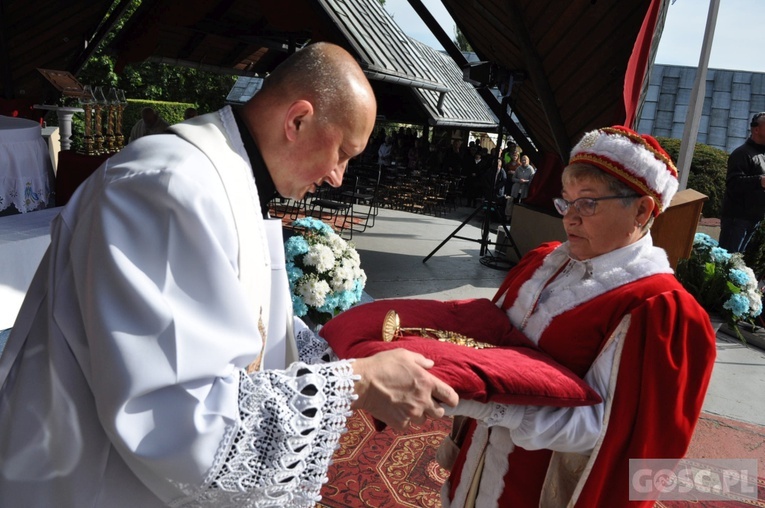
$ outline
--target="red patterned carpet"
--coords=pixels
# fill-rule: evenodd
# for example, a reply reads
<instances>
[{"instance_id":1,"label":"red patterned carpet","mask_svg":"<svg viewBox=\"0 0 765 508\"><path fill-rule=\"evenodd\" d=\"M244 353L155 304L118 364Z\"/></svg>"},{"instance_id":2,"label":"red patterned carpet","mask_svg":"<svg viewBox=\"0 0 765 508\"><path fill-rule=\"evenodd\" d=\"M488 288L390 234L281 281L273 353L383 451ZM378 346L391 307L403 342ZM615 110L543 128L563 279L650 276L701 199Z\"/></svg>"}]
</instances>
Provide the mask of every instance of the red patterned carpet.
<instances>
[{"instance_id":1,"label":"red patterned carpet","mask_svg":"<svg viewBox=\"0 0 765 508\"><path fill-rule=\"evenodd\" d=\"M752 499L752 492L746 497L750 499L739 499L733 494L729 494L727 499L720 501L660 501L656 503L656 508L679 508L690 506L701 508L737 508L752 507L765 508L765 451L765 429L761 426L738 421L728 418L708 413L702 413L693 436L687 455L701 461L708 459L727 458L758 459L758 477L756 481L757 501ZM750 484L750 489L755 486Z\"/></svg>"},{"instance_id":2,"label":"red patterned carpet","mask_svg":"<svg viewBox=\"0 0 765 508\"><path fill-rule=\"evenodd\" d=\"M727 499L716 501L703 501L699 500L689 501L657 501L654 508L682 508L690 506L697 508L738 508L765 507L765 478L758 478L756 483L757 493L757 500L740 498L731 495Z\"/></svg>"},{"instance_id":3,"label":"red patterned carpet","mask_svg":"<svg viewBox=\"0 0 765 508\"><path fill-rule=\"evenodd\" d=\"M329 481L322 490L322 500L318 507L339 508L373 507L380 508L417 507L440 507L440 488L448 476L448 472L439 466L435 460L435 454L442 440L451 427L451 420L446 418L438 421L430 420L421 426L412 425L406 434L398 434L389 429L382 432L375 432L371 417L357 410L348 422L349 431L342 438L329 473Z\"/></svg>"},{"instance_id":4,"label":"red patterned carpet","mask_svg":"<svg viewBox=\"0 0 765 508\"><path fill-rule=\"evenodd\" d=\"M322 501L316 508L354 508L371 507L382 508L421 507L440 508L440 488L449 473L436 463L435 454L443 438L452 426L449 418L436 421L430 420L422 426L412 426L407 434L398 434L389 429L376 433L371 417L357 410L348 422L349 431L342 438L329 473L329 480L322 490ZM704 458L732 456L747 458L759 458L761 462L757 483L758 501L743 500L732 497L723 501L658 501L654 508L678 508L690 506L701 508L724 508L765 507L765 480L763 476L761 452L758 445L759 429L751 429L740 423L734 430L736 434L730 433L733 422L720 417L704 414L697 428L688 456ZM714 450L714 442L719 442L720 450Z\"/></svg>"}]
</instances>

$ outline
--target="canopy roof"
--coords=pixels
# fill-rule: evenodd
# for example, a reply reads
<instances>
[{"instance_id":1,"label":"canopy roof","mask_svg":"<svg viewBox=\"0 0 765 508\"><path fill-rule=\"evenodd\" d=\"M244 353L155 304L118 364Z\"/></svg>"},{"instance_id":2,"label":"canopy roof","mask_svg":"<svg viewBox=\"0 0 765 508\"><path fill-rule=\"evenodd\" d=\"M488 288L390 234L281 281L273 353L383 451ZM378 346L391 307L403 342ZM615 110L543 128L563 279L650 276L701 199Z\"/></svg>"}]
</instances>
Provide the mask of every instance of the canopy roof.
<instances>
[{"instance_id":1,"label":"canopy roof","mask_svg":"<svg viewBox=\"0 0 765 508\"><path fill-rule=\"evenodd\" d=\"M593 0L483 0L466 2L462 0L441 0L481 60L489 61L497 65L496 80L501 81L512 74L515 78L510 105L540 151L557 153L566 161L571 147L587 130L615 124L632 125L634 113L625 108L625 87L632 109L637 107L638 96L645 87L648 67L652 64L668 6L668 0L623 0L615 1ZM408 0L417 10L421 0Z\"/></svg>"},{"instance_id":2,"label":"canopy roof","mask_svg":"<svg viewBox=\"0 0 765 508\"><path fill-rule=\"evenodd\" d=\"M464 121L464 114L437 104L441 93L460 95L459 86L440 71L448 65L440 55L403 35L376 0L156 0L145 0L110 48L118 55L118 70L127 63L149 60L251 76L268 72L296 48L313 41L331 41L344 47L357 57L371 79L380 100L380 111L392 120L413 121L408 115L438 125ZM617 3L600 0L473 0L442 0L481 59L495 63L494 76L516 76L509 104L538 149L567 155L569 146L587 129L625 122L624 84L630 58L647 13L655 13L648 21L648 39L660 32L668 0L621 0ZM6 0L0 4L0 52L4 76L2 97L43 101L53 90L35 69L42 68L71 71L75 76L92 52L129 5L129 0L72 0L63 4L58 0L39 0L32 5L22 0ZM638 89L651 58L650 54L637 64ZM467 62L449 51L459 67ZM485 124L480 115L469 126ZM479 90L488 103L491 95ZM461 106L470 109L470 105L460 100ZM415 7L420 0L409 0ZM420 98L412 103L411 94Z\"/></svg>"}]
</instances>

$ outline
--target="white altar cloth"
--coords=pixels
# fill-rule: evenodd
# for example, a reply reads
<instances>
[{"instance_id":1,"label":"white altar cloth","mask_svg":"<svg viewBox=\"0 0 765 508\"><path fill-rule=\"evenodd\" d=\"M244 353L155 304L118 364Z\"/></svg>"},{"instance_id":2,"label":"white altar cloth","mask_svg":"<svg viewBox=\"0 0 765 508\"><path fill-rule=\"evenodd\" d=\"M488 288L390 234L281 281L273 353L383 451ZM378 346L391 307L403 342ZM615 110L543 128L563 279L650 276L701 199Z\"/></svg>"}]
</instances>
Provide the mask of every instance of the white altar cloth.
<instances>
[{"instance_id":1,"label":"white altar cloth","mask_svg":"<svg viewBox=\"0 0 765 508\"><path fill-rule=\"evenodd\" d=\"M60 211L62 207L57 207L29 213L12 215L0 218L0 278L0 331L12 327L34 274L50 242L50 224L52 220Z\"/></svg>"},{"instance_id":2,"label":"white altar cloth","mask_svg":"<svg viewBox=\"0 0 765 508\"><path fill-rule=\"evenodd\" d=\"M0 116L0 212L13 205L18 211L23 213L44 208L48 204L55 184L53 169L47 144L42 135L41 126L33 120L4 116Z\"/></svg>"}]
</instances>

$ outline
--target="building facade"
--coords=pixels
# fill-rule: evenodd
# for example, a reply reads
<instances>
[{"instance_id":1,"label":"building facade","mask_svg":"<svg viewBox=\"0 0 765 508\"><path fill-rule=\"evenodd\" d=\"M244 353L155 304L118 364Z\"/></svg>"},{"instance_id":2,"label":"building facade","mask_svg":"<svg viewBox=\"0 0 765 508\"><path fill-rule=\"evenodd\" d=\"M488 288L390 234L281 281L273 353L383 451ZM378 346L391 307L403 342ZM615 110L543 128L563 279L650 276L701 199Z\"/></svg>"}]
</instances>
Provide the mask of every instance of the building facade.
<instances>
[{"instance_id":1,"label":"building facade","mask_svg":"<svg viewBox=\"0 0 765 508\"><path fill-rule=\"evenodd\" d=\"M741 144L749 135L749 124L754 113L765 111L765 73L716 69L709 69L707 73L705 96L696 142L708 145L730 152ZM637 131L663 137L682 138L697 69L693 67L656 64L652 70L646 95L638 118Z\"/></svg>"}]
</instances>

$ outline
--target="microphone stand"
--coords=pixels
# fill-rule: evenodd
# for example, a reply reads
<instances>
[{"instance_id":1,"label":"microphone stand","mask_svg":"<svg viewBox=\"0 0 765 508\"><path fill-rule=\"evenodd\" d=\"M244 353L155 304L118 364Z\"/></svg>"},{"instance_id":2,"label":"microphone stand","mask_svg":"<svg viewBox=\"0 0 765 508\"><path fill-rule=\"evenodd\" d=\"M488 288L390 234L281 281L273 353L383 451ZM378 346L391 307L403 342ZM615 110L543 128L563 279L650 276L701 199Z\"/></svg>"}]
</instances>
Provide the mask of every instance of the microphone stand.
<instances>
[{"instance_id":1,"label":"microphone stand","mask_svg":"<svg viewBox=\"0 0 765 508\"><path fill-rule=\"evenodd\" d=\"M503 253L499 255L494 255L488 247L492 245L500 245L495 241L489 240L490 229L492 212L497 212L496 199L491 192L490 197L484 196L481 204L445 239L427 256L423 260L424 264L442 247L451 239L455 238L480 243L480 263L485 266L496 269L508 269L514 265ZM481 211L485 211L481 226L481 237L477 239L457 235L462 228L466 225ZM503 228L509 247L513 248L518 258L521 259L521 254L504 219L499 221L500 226ZM501 211L500 217L504 218L504 211Z\"/></svg>"}]
</instances>

